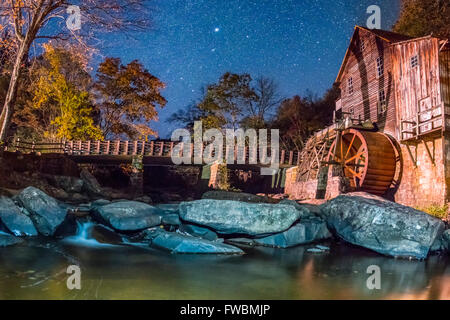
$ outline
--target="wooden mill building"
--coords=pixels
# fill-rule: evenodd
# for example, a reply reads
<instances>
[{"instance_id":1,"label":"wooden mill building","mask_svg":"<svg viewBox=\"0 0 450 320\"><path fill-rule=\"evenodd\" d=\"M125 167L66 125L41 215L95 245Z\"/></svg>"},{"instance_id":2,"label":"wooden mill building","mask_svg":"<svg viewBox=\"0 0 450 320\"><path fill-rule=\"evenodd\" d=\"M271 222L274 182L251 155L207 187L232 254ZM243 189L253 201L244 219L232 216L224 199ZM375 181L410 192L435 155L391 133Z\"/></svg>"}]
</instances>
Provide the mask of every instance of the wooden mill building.
<instances>
[{"instance_id":1,"label":"wooden mill building","mask_svg":"<svg viewBox=\"0 0 450 320\"><path fill-rule=\"evenodd\" d=\"M294 198L301 199L320 197L330 198L342 192L359 190L385 196L405 205L418 206L443 205L450 202L450 44L448 40L430 36L414 38L392 32L356 26L336 80L341 90L341 96L336 103L335 124L312 136L302 153L302 160L300 166L290 170L285 190Z\"/></svg>"}]
</instances>

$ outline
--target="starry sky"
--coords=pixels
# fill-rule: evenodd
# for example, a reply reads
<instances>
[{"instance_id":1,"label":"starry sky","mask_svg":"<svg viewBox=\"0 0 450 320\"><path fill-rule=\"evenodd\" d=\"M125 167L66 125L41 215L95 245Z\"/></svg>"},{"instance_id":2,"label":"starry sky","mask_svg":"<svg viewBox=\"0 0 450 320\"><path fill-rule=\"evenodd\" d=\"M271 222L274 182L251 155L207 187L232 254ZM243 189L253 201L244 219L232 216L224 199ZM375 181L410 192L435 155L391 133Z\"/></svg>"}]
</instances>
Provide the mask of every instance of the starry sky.
<instances>
[{"instance_id":1,"label":"starry sky","mask_svg":"<svg viewBox=\"0 0 450 320\"><path fill-rule=\"evenodd\" d=\"M273 78L278 84L281 94L286 97L304 94L308 89L320 95L333 84L343 58L355 25L366 25L366 21L369 16L366 12L367 7L374 4L381 7L382 29L390 29L396 20L399 12L399 0L209 0L154 0L153 5L153 28L148 32L134 35L133 39L119 35L109 35L105 37L101 49L101 55L120 57L125 64L136 58L153 74L167 84L163 94L169 102L160 112L160 120L152 125L159 133L160 137L167 138L178 125L166 121L172 113L188 106L191 101L201 98L200 90L203 86L217 81L222 74L228 71L238 73L250 73L254 79L261 75Z\"/></svg>"}]
</instances>

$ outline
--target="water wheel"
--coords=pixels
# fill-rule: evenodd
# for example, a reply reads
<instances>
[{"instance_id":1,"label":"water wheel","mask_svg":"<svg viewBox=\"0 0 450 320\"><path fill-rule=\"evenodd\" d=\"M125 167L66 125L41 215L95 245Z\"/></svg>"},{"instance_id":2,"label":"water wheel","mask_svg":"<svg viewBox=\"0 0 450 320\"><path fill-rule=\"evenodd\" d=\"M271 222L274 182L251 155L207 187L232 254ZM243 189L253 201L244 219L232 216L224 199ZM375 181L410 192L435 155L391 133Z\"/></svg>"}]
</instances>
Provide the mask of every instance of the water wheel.
<instances>
[{"instance_id":1,"label":"water wheel","mask_svg":"<svg viewBox=\"0 0 450 320\"><path fill-rule=\"evenodd\" d=\"M330 149L328 157L328 163L342 166L344 176L348 178L352 188L359 191L363 191L377 195L383 195L388 190L392 183L396 172L396 156L395 149L391 141L385 134L377 132L360 131L353 129L348 129L335 139Z\"/></svg>"}]
</instances>

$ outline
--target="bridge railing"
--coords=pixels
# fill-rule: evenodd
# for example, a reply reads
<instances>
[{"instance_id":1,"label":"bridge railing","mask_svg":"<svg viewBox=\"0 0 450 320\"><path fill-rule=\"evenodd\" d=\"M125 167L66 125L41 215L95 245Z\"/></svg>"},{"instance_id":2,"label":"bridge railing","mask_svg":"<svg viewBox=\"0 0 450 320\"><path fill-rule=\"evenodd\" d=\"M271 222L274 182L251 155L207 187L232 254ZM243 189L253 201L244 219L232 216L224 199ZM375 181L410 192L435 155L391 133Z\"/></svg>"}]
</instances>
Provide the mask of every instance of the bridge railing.
<instances>
[{"instance_id":1,"label":"bridge railing","mask_svg":"<svg viewBox=\"0 0 450 320\"><path fill-rule=\"evenodd\" d=\"M64 143L60 142L39 142L31 141L33 142L24 141L19 138L9 143L6 150L11 151L18 151L26 153L32 153L36 152L43 153L64 153Z\"/></svg>"},{"instance_id":2,"label":"bridge railing","mask_svg":"<svg viewBox=\"0 0 450 320\"><path fill-rule=\"evenodd\" d=\"M104 155L127 156L140 155L154 157L172 157L175 147L179 142L159 140L146 141L142 140L131 141L125 140L85 141L67 141L59 143L44 143L28 142L17 140L9 148L22 152L61 153L78 156L97 155ZM222 153L225 160L232 153L235 164L240 160L245 163L250 163L250 157L253 156L260 161L259 146L251 146L252 150L248 146L242 149L235 146L234 149L224 145ZM280 150L279 159L281 165L298 165L301 160L299 151ZM192 142L187 149L194 158L202 158L207 143L195 147ZM264 158L270 158L271 154L270 149L268 145ZM213 151L208 157L216 156ZM180 152L179 157L183 156L183 152Z\"/></svg>"}]
</instances>

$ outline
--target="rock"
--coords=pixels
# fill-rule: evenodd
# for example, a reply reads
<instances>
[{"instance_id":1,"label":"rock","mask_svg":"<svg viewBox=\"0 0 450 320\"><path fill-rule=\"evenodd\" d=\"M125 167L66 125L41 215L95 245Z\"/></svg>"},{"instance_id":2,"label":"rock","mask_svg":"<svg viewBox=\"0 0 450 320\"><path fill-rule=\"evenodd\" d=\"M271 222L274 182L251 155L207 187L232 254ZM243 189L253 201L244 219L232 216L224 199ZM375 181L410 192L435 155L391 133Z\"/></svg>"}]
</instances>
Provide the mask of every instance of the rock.
<instances>
[{"instance_id":1,"label":"rock","mask_svg":"<svg viewBox=\"0 0 450 320\"><path fill-rule=\"evenodd\" d=\"M168 232L160 228L155 228L146 230L144 239L151 241L151 246L167 250L175 254L185 253L186 254L245 254L242 250L236 247L218 242L211 241L195 237L174 232Z\"/></svg>"},{"instance_id":2,"label":"rock","mask_svg":"<svg viewBox=\"0 0 450 320\"><path fill-rule=\"evenodd\" d=\"M178 213L179 211L179 204L159 204L155 206L162 211L167 214L168 213Z\"/></svg>"},{"instance_id":3,"label":"rock","mask_svg":"<svg viewBox=\"0 0 450 320\"><path fill-rule=\"evenodd\" d=\"M134 199L134 201L143 202L143 203L152 204L152 200L151 197L144 195Z\"/></svg>"},{"instance_id":4,"label":"rock","mask_svg":"<svg viewBox=\"0 0 450 320\"><path fill-rule=\"evenodd\" d=\"M178 226L182 224L179 217L179 205L177 204L160 204L155 206L158 210L158 214L162 216L162 223L165 225L171 225Z\"/></svg>"},{"instance_id":5,"label":"rock","mask_svg":"<svg viewBox=\"0 0 450 320\"><path fill-rule=\"evenodd\" d=\"M217 191L207 191L202 195L202 199L221 200L229 200L246 202L251 203L270 203L271 201L266 197L251 194L239 192L234 192L215 190Z\"/></svg>"},{"instance_id":6,"label":"rock","mask_svg":"<svg viewBox=\"0 0 450 320\"><path fill-rule=\"evenodd\" d=\"M11 199L4 197L0 197L0 220L8 230L10 232L16 236L36 236L38 233L31 220L28 216L21 212L21 211L15 204Z\"/></svg>"},{"instance_id":7,"label":"rock","mask_svg":"<svg viewBox=\"0 0 450 320\"><path fill-rule=\"evenodd\" d=\"M163 214L162 217L162 224L166 225L177 226L181 225L182 223L180 219L178 214L174 213L176 214Z\"/></svg>"},{"instance_id":8,"label":"rock","mask_svg":"<svg viewBox=\"0 0 450 320\"><path fill-rule=\"evenodd\" d=\"M302 218L313 217L317 215L320 211L320 209L316 206L302 204L296 203L298 202L291 200L285 199L279 202L279 204L290 205L294 206L300 213Z\"/></svg>"},{"instance_id":9,"label":"rock","mask_svg":"<svg viewBox=\"0 0 450 320\"><path fill-rule=\"evenodd\" d=\"M441 248L449 253L450 253L450 228L443 233L443 234L441 238L441 242L442 246Z\"/></svg>"},{"instance_id":10,"label":"rock","mask_svg":"<svg viewBox=\"0 0 450 320\"><path fill-rule=\"evenodd\" d=\"M70 197L68 193L62 189L60 188L56 188L52 186L48 185L40 187L39 186L35 188L42 190L44 192L48 195L61 201L66 201L70 199Z\"/></svg>"},{"instance_id":11,"label":"rock","mask_svg":"<svg viewBox=\"0 0 450 320\"><path fill-rule=\"evenodd\" d=\"M90 238L94 239L100 243L113 244L120 244L123 242L121 237L113 231L103 226L99 225L94 225L93 227L88 230L88 238Z\"/></svg>"},{"instance_id":12,"label":"rock","mask_svg":"<svg viewBox=\"0 0 450 320\"><path fill-rule=\"evenodd\" d=\"M74 193L70 195L68 201L70 201L72 203L84 203L89 201L89 197L85 195L77 193Z\"/></svg>"},{"instance_id":13,"label":"rock","mask_svg":"<svg viewBox=\"0 0 450 320\"><path fill-rule=\"evenodd\" d=\"M426 258L436 238L440 236L445 228L442 221L418 210L388 201L382 198L362 193L339 196L321 206L322 213L330 230L347 242L370 249L385 255L397 257L411 257L419 259Z\"/></svg>"},{"instance_id":14,"label":"rock","mask_svg":"<svg viewBox=\"0 0 450 320\"><path fill-rule=\"evenodd\" d=\"M60 224L65 220L67 213L67 209L60 205L59 202L42 191L33 187L28 187L15 197L18 203L28 211L30 215L30 217L39 233L46 236L52 236Z\"/></svg>"},{"instance_id":15,"label":"rock","mask_svg":"<svg viewBox=\"0 0 450 320\"><path fill-rule=\"evenodd\" d=\"M61 189L68 193L81 193L83 188L84 183L83 180L78 178L69 176L51 175L46 175L46 177L53 186Z\"/></svg>"},{"instance_id":16,"label":"rock","mask_svg":"<svg viewBox=\"0 0 450 320\"><path fill-rule=\"evenodd\" d=\"M24 241L23 239L16 237L15 236L0 232L0 247L4 247L13 245L21 243Z\"/></svg>"},{"instance_id":17,"label":"rock","mask_svg":"<svg viewBox=\"0 0 450 320\"><path fill-rule=\"evenodd\" d=\"M101 223L120 231L133 231L145 229L151 227L160 225L162 218L158 213L158 209L154 207L144 203L132 201L123 201L119 202L115 202L105 205L92 208L92 216Z\"/></svg>"},{"instance_id":18,"label":"rock","mask_svg":"<svg viewBox=\"0 0 450 320\"><path fill-rule=\"evenodd\" d=\"M225 200L208 200L204 199L191 202L184 202L180 204L180 217L185 221L208 227L222 234L239 234L256 236L282 232L286 230L290 227L301 217L301 213L292 205L269 204L261 203L257 204Z\"/></svg>"},{"instance_id":19,"label":"rock","mask_svg":"<svg viewBox=\"0 0 450 320\"><path fill-rule=\"evenodd\" d=\"M214 241L218 239L218 238L217 234L213 231L209 229L189 224L184 224L180 226L179 230L180 232L189 234L193 236L202 238L210 241Z\"/></svg>"},{"instance_id":20,"label":"rock","mask_svg":"<svg viewBox=\"0 0 450 320\"><path fill-rule=\"evenodd\" d=\"M331 238L332 236L323 220L319 218L311 218L307 219L303 219L284 232L276 234L266 237L254 240L256 244L265 246L283 248L287 248Z\"/></svg>"},{"instance_id":21,"label":"rock","mask_svg":"<svg viewBox=\"0 0 450 320\"><path fill-rule=\"evenodd\" d=\"M74 236L77 232L77 218L76 216L71 214L67 214L63 222L58 226L53 235L55 237L59 238L63 238L71 236Z\"/></svg>"},{"instance_id":22,"label":"rock","mask_svg":"<svg viewBox=\"0 0 450 320\"><path fill-rule=\"evenodd\" d=\"M96 200L91 203L91 207L101 206L106 205L111 203L111 201L103 199L99 199L97 200Z\"/></svg>"},{"instance_id":23,"label":"rock","mask_svg":"<svg viewBox=\"0 0 450 320\"><path fill-rule=\"evenodd\" d=\"M316 245L315 247L321 250L328 251L330 251L330 248L326 246L320 245Z\"/></svg>"},{"instance_id":24,"label":"rock","mask_svg":"<svg viewBox=\"0 0 450 320\"><path fill-rule=\"evenodd\" d=\"M307 251L309 253L322 253L327 252L330 250L326 250L316 247L312 248L308 248Z\"/></svg>"},{"instance_id":25,"label":"rock","mask_svg":"<svg viewBox=\"0 0 450 320\"><path fill-rule=\"evenodd\" d=\"M86 169L82 169L80 173L80 178L82 179L84 188L89 194L94 196L98 196L102 195L103 191L102 188L95 177Z\"/></svg>"},{"instance_id":26,"label":"rock","mask_svg":"<svg viewBox=\"0 0 450 320\"><path fill-rule=\"evenodd\" d=\"M253 239L245 238L231 238L224 240L228 243L241 245L254 246L255 246L255 242Z\"/></svg>"}]
</instances>

